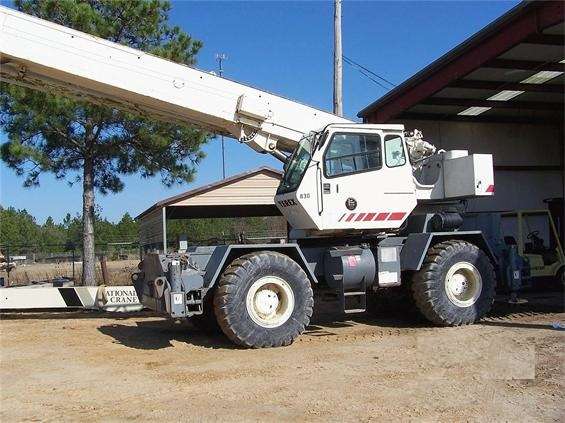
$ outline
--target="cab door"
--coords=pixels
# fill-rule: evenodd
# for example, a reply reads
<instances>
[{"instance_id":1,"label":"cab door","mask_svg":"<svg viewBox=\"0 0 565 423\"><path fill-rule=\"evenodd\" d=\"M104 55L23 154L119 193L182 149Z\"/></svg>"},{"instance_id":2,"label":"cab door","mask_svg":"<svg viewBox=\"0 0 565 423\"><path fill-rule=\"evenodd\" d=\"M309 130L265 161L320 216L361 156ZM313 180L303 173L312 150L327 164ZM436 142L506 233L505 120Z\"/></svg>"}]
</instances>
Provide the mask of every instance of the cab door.
<instances>
[{"instance_id":1,"label":"cab door","mask_svg":"<svg viewBox=\"0 0 565 423\"><path fill-rule=\"evenodd\" d=\"M411 167L408 160L402 132L386 133L380 130L341 132L337 130L329 135L328 140L320 150L319 163L319 212L322 219L324 229L363 229L396 228L402 224L416 205L416 196Z\"/></svg>"}]
</instances>

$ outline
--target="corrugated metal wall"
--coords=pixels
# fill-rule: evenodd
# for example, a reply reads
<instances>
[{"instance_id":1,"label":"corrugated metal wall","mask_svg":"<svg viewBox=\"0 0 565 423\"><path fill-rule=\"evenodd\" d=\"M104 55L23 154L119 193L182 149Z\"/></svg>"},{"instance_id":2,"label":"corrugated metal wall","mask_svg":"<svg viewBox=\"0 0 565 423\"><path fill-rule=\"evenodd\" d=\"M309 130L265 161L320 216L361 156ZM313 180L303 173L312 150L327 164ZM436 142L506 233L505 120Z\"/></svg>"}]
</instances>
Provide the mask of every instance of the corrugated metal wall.
<instances>
[{"instance_id":1,"label":"corrugated metal wall","mask_svg":"<svg viewBox=\"0 0 565 423\"><path fill-rule=\"evenodd\" d=\"M469 211L493 211L523 209L546 209L547 205L542 201L547 198L564 196L563 149L562 127L555 125L512 124L465 122L433 121L404 121L405 126L409 129L417 128L423 131L425 139L441 149L464 149L472 153L488 153L493 154L495 169L495 194L494 198L473 200L469 201Z\"/></svg>"},{"instance_id":2,"label":"corrugated metal wall","mask_svg":"<svg viewBox=\"0 0 565 423\"><path fill-rule=\"evenodd\" d=\"M262 205L267 205L274 204L274 196L279 183L279 179L273 176L264 173L260 173L234 182L222 187L217 188L171 204L167 207L187 206L196 205L200 206L211 205L251 205L255 204Z\"/></svg>"}]
</instances>

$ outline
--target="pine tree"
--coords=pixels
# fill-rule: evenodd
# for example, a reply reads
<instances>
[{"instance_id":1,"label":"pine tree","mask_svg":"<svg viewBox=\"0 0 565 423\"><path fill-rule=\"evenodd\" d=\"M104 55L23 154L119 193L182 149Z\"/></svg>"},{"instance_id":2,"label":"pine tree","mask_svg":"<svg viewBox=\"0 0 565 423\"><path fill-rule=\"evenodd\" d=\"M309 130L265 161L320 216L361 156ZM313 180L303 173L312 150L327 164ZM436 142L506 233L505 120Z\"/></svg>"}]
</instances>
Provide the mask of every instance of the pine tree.
<instances>
[{"instance_id":1,"label":"pine tree","mask_svg":"<svg viewBox=\"0 0 565 423\"><path fill-rule=\"evenodd\" d=\"M0 94L0 126L9 138L1 147L1 159L19 175L25 176L24 186L38 185L40 173L51 172L58 178L73 183L81 181L83 190L82 236L83 254L83 282L88 285L95 284L95 189L102 194L120 192L124 187L122 175L138 174L145 178L159 176L166 186L193 180L197 165L204 156L200 148L208 139L207 134L184 125L159 122L124 111L86 103L51 93L40 92L21 87L3 84ZM193 39L179 28L168 23L170 2L155 0L15 0L15 6L20 11L184 64L193 65L197 53L202 46L201 42Z\"/></svg>"}]
</instances>

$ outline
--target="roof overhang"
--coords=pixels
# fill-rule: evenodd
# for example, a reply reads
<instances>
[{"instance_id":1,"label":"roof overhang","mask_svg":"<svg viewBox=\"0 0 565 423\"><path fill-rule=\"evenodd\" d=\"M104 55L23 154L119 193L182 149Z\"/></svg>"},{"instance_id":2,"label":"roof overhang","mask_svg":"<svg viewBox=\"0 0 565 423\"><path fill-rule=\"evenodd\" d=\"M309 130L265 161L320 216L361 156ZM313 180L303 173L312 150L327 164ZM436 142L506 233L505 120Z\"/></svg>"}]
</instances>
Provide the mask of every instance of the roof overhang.
<instances>
[{"instance_id":1,"label":"roof overhang","mask_svg":"<svg viewBox=\"0 0 565 423\"><path fill-rule=\"evenodd\" d=\"M564 50L564 3L556 1L528 1L520 4L473 36L358 113L366 123L386 123L394 120L419 119L495 122L562 123L563 119L565 57Z\"/></svg>"},{"instance_id":2,"label":"roof overhang","mask_svg":"<svg viewBox=\"0 0 565 423\"><path fill-rule=\"evenodd\" d=\"M237 218L246 217L269 216L281 216L279 209L273 204L257 204L253 205L219 206L202 206L178 207L172 206L166 207L166 219L185 219L208 218Z\"/></svg>"},{"instance_id":3,"label":"roof overhang","mask_svg":"<svg viewBox=\"0 0 565 423\"><path fill-rule=\"evenodd\" d=\"M247 199L245 203L237 204L209 204L206 202L199 202L198 198L203 195L237 183L255 176L261 174L269 176L276 180L280 180L283 172L269 167L264 166L256 169L238 174L211 184L196 188L174 196L167 198L156 203L134 218L138 220L158 210L165 208L166 216L169 219L200 218L240 217L263 216L272 216L281 215L274 203L274 194L267 202L263 197L254 202L253 199ZM186 204L187 200L191 200L189 204Z\"/></svg>"}]
</instances>

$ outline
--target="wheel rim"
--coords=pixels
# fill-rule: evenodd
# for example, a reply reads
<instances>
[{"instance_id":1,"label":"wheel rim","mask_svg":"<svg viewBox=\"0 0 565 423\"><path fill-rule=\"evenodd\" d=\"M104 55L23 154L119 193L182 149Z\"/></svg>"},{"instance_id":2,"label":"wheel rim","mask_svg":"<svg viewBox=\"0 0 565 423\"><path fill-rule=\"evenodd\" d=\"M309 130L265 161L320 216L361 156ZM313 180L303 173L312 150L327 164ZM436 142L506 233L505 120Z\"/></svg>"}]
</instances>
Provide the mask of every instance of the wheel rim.
<instances>
[{"instance_id":1,"label":"wheel rim","mask_svg":"<svg viewBox=\"0 0 565 423\"><path fill-rule=\"evenodd\" d=\"M445 278L445 290L450 301L455 305L459 307L468 307L474 304L478 299L482 291L482 279L479 271L473 264L466 262L458 262L450 268Z\"/></svg>"},{"instance_id":2,"label":"wheel rim","mask_svg":"<svg viewBox=\"0 0 565 423\"><path fill-rule=\"evenodd\" d=\"M246 296L246 305L247 311L252 320L260 326L267 328L272 328L280 326L286 322L290 317L294 309L295 300L293 292L289 284L281 278L274 276L266 276L259 279L252 284Z\"/></svg>"}]
</instances>

